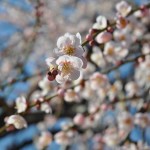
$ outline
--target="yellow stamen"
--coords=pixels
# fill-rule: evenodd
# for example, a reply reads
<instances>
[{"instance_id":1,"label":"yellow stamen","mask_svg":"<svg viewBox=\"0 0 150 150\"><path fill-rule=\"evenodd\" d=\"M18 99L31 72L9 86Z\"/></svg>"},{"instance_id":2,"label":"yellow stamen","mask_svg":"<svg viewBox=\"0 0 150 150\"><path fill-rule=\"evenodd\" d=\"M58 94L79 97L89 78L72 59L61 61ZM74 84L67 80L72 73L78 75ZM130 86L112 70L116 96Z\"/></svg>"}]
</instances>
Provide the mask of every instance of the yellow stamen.
<instances>
[{"instance_id":1,"label":"yellow stamen","mask_svg":"<svg viewBox=\"0 0 150 150\"><path fill-rule=\"evenodd\" d=\"M51 71L55 68L54 65L50 65L49 67L49 71Z\"/></svg>"},{"instance_id":2,"label":"yellow stamen","mask_svg":"<svg viewBox=\"0 0 150 150\"><path fill-rule=\"evenodd\" d=\"M114 53L114 49L115 48L111 47L109 48L108 49L108 55L113 55Z\"/></svg>"},{"instance_id":3,"label":"yellow stamen","mask_svg":"<svg viewBox=\"0 0 150 150\"><path fill-rule=\"evenodd\" d=\"M64 49L65 54L69 55L73 55L75 51L75 49L71 44L70 46L66 46Z\"/></svg>"},{"instance_id":4,"label":"yellow stamen","mask_svg":"<svg viewBox=\"0 0 150 150\"><path fill-rule=\"evenodd\" d=\"M72 68L72 64L71 66L70 62L65 62L63 65L62 70L62 74L63 76L67 75L71 72Z\"/></svg>"}]
</instances>

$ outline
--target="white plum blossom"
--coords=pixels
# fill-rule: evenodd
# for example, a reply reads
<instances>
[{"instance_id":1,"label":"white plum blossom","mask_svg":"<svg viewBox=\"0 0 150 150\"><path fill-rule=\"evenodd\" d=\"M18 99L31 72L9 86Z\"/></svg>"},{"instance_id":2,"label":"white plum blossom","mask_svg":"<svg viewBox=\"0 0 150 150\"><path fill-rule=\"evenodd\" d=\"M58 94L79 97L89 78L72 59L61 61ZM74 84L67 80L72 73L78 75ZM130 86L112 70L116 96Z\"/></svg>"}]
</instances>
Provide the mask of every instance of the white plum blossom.
<instances>
[{"instance_id":1,"label":"white plum blossom","mask_svg":"<svg viewBox=\"0 0 150 150\"><path fill-rule=\"evenodd\" d=\"M133 15L138 18L142 18L143 16L143 14L141 10L139 10L135 12L134 13Z\"/></svg>"},{"instance_id":2,"label":"white plum blossom","mask_svg":"<svg viewBox=\"0 0 150 150\"><path fill-rule=\"evenodd\" d=\"M123 45L119 45L112 41L111 41L107 43L106 42L104 49L104 54L109 62L114 62L118 60L123 60L121 59L126 57L128 53L128 49L127 48L122 46Z\"/></svg>"},{"instance_id":3,"label":"white plum blossom","mask_svg":"<svg viewBox=\"0 0 150 150\"><path fill-rule=\"evenodd\" d=\"M56 58L52 58L52 57L46 59L46 62L50 69L50 71L54 71L52 70L55 69L58 71L58 74L56 74L56 81L59 83L63 83L68 80L75 80L79 78L80 76L80 74L84 64L83 59L79 58L80 57L65 55L61 55L63 56L59 56L56 60Z\"/></svg>"},{"instance_id":4,"label":"white plum blossom","mask_svg":"<svg viewBox=\"0 0 150 150\"><path fill-rule=\"evenodd\" d=\"M46 78L48 77L44 77L38 84L39 86L42 90L42 91L41 95L44 96L48 94L48 91L49 93L52 88L53 90L53 84Z\"/></svg>"},{"instance_id":5,"label":"white plum blossom","mask_svg":"<svg viewBox=\"0 0 150 150\"><path fill-rule=\"evenodd\" d=\"M46 113L52 113L52 109L50 105L51 104L49 104L46 102L45 102L41 104L40 109L40 110L45 112Z\"/></svg>"},{"instance_id":6,"label":"white plum blossom","mask_svg":"<svg viewBox=\"0 0 150 150\"><path fill-rule=\"evenodd\" d=\"M115 30L113 33L113 36L116 42L118 42L118 45L120 42L121 45L127 48L129 47L134 40L135 36L133 36L130 34L131 30L129 27L125 27L127 28Z\"/></svg>"},{"instance_id":7,"label":"white plum blossom","mask_svg":"<svg viewBox=\"0 0 150 150\"><path fill-rule=\"evenodd\" d=\"M131 12L132 8L126 1L122 1L116 4L116 9L119 14L124 17L125 17Z\"/></svg>"},{"instance_id":8,"label":"white plum blossom","mask_svg":"<svg viewBox=\"0 0 150 150\"><path fill-rule=\"evenodd\" d=\"M65 55L74 56L79 57L83 62L83 66L81 67L86 68L87 62L87 61L83 55L84 51L84 50L81 45L82 44L81 41L81 35L78 33L75 35L68 33L65 34L65 35L58 38L57 43L57 49L56 47L55 52L58 56Z\"/></svg>"},{"instance_id":9,"label":"white plum blossom","mask_svg":"<svg viewBox=\"0 0 150 150\"><path fill-rule=\"evenodd\" d=\"M103 89L107 88L106 89L108 88L110 84L109 84L107 76L99 73L100 72L95 72L90 78L91 88L94 90L96 90L100 88L105 88Z\"/></svg>"},{"instance_id":10,"label":"white plum blossom","mask_svg":"<svg viewBox=\"0 0 150 150\"><path fill-rule=\"evenodd\" d=\"M101 50L97 47L94 47L93 49L93 53L91 55L91 60L99 66L103 68L104 67L106 66L106 62L103 56L103 54ZM86 69L87 71L87 68Z\"/></svg>"},{"instance_id":11,"label":"white plum blossom","mask_svg":"<svg viewBox=\"0 0 150 150\"><path fill-rule=\"evenodd\" d=\"M8 125L14 125L15 128L18 129L26 128L27 126L27 122L26 121L22 116L18 115L13 115L9 116L6 120L6 125L10 126Z\"/></svg>"},{"instance_id":12,"label":"white plum blossom","mask_svg":"<svg viewBox=\"0 0 150 150\"><path fill-rule=\"evenodd\" d=\"M142 48L142 52L143 54L148 54L150 49L150 44L144 44ZM148 56L149 55L147 55L147 56Z\"/></svg>"},{"instance_id":13,"label":"white plum blossom","mask_svg":"<svg viewBox=\"0 0 150 150\"><path fill-rule=\"evenodd\" d=\"M56 142L57 143L63 145L67 145L71 142L70 141L69 137L65 131L61 131L57 133L56 133L54 137L54 138Z\"/></svg>"},{"instance_id":14,"label":"white plum blossom","mask_svg":"<svg viewBox=\"0 0 150 150\"><path fill-rule=\"evenodd\" d=\"M125 86L125 89L127 93L127 95L131 97L131 96L138 95L139 95L139 87L137 83L133 81L128 82Z\"/></svg>"},{"instance_id":15,"label":"white plum blossom","mask_svg":"<svg viewBox=\"0 0 150 150\"><path fill-rule=\"evenodd\" d=\"M35 144L38 150L42 150L49 145L52 141L52 134L51 133L47 131L43 131L41 134L41 136L40 136L36 139L35 140Z\"/></svg>"},{"instance_id":16,"label":"white plum blossom","mask_svg":"<svg viewBox=\"0 0 150 150\"><path fill-rule=\"evenodd\" d=\"M106 84L106 87L102 88L101 86L98 90L95 90L97 94L100 101L106 100L105 99L110 88L109 89L109 84Z\"/></svg>"},{"instance_id":17,"label":"white plum blossom","mask_svg":"<svg viewBox=\"0 0 150 150\"><path fill-rule=\"evenodd\" d=\"M141 62L137 68L136 67L135 74L135 79L138 85L141 87L143 86L150 87L150 55L147 55L149 56L145 57L145 61Z\"/></svg>"},{"instance_id":18,"label":"white plum blossom","mask_svg":"<svg viewBox=\"0 0 150 150\"><path fill-rule=\"evenodd\" d=\"M88 100L93 99L93 97L96 97L96 92L92 89L91 84L90 82L86 82L85 85L84 89L82 93L82 97Z\"/></svg>"},{"instance_id":19,"label":"white plum blossom","mask_svg":"<svg viewBox=\"0 0 150 150\"><path fill-rule=\"evenodd\" d=\"M105 44L104 51L104 55L109 56L114 56L115 54L115 47L114 43L110 42L109 42Z\"/></svg>"},{"instance_id":20,"label":"white plum blossom","mask_svg":"<svg viewBox=\"0 0 150 150\"><path fill-rule=\"evenodd\" d=\"M120 142L120 138L118 134L118 132L116 128L108 128L106 131L106 132L103 138L104 138L104 142L110 147L114 147Z\"/></svg>"},{"instance_id":21,"label":"white plum blossom","mask_svg":"<svg viewBox=\"0 0 150 150\"><path fill-rule=\"evenodd\" d=\"M114 98L119 96L120 94L121 96L121 93L123 86L121 81L120 80L116 80L112 86L111 84L111 87L109 89L108 93L107 93L110 100L113 100Z\"/></svg>"},{"instance_id":22,"label":"white plum blossom","mask_svg":"<svg viewBox=\"0 0 150 150\"><path fill-rule=\"evenodd\" d=\"M96 23L93 24L93 29L95 29L99 30L103 29L107 27L107 20L105 16L101 16L101 15L96 18Z\"/></svg>"},{"instance_id":23,"label":"white plum blossom","mask_svg":"<svg viewBox=\"0 0 150 150\"><path fill-rule=\"evenodd\" d=\"M128 23L128 20L126 18L122 17L118 17L117 21L116 22L116 26L120 29L122 29L126 27Z\"/></svg>"},{"instance_id":24,"label":"white plum blossom","mask_svg":"<svg viewBox=\"0 0 150 150\"><path fill-rule=\"evenodd\" d=\"M148 114L146 113L142 114L144 113L136 113L134 117L134 123L137 125L142 126L140 127L144 128L148 125L150 124L150 119Z\"/></svg>"},{"instance_id":25,"label":"white plum blossom","mask_svg":"<svg viewBox=\"0 0 150 150\"><path fill-rule=\"evenodd\" d=\"M16 108L18 113L21 113L26 111L27 107L27 102L25 97L23 96L19 97L16 99Z\"/></svg>"},{"instance_id":26,"label":"white plum blossom","mask_svg":"<svg viewBox=\"0 0 150 150\"><path fill-rule=\"evenodd\" d=\"M130 113L126 112L121 112L118 116L117 120L118 118L118 123L119 129L124 130L127 132L128 132L132 129L133 125L133 118Z\"/></svg>"},{"instance_id":27,"label":"white plum blossom","mask_svg":"<svg viewBox=\"0 0 150 150\"><path fill-rule=\"evenodd\" d=\"M57 41L57 45L58 49L55 49L55 52L57 52L57 54L64 55L79 56L79 57L83 55L84 51L82 47L81 46L81 37L79 33L78 33L75 35L69 34L71 33L67 33L63 36L59 37Z\"/></svg>"},{"instance_id":28,"label":"white plum blossom","mask_svg":"<svg viewBox=\"0 0 150 150\"><path fill-rule=\"evenodd\" d=\"M87 67L87 68L82 71L82 79L84 75L85 79L87 77L92 73L95 71L95 67L92 63L88 62Z\"/></svg>"},{"instance_id":29,"label":"white plum blossom","mask_svg":"<svg viewBox=\"0 0 150 150\"><path fill-rule=\"evenodd\" d=\"M78 103L80 99L78 95L74 90L70 89L69 89L65 92L64 97L65 101L70 102L78 101Z\"/></svg>"},{"instance_id":30,"label":"white plum blossom","mask_svg":"<svg viewBox=\"0 0 150 150\"><path fill-rule=\"evenodd\" d=\"M80 76L80 74L83 64L82 60L79 58L74 56L62 55L64 56L60 56L56 61L56 64L59 66L57 67L59 72L57 76L56 75L56 80L58 83L62 83L68 80L75 80L79 78Z\"/></svg>"}]
</instances>

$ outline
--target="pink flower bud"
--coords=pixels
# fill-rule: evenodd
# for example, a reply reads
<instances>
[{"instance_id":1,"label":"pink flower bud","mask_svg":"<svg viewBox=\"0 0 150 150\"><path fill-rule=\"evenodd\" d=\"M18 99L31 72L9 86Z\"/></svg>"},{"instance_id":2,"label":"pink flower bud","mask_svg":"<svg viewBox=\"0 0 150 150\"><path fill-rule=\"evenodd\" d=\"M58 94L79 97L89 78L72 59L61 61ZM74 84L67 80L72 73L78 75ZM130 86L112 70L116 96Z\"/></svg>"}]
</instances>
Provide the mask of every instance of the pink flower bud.
<instances>
[{"instance_id":1,"label":"pink flower bud","mask_svg":"<svg viewBox=\"0 0 150 150\"><path fill-rule=\"evenodd\" d=\"M76 125L83 125L85 121L85 117L81 114L77 114L74 118L73 120Z\"/></svg>"},{"instance_id":2,"label":"pink flower bud","mask_svg":"<svg viewBox=\"0 0 150 150\"><path fill-rule=\"evenodd\" d=\"M89 41L91 41L93 38L91 34L87 34L86 36L86 40Z\"/></svg>"},{"instance_id":3,"label":"pink flower bud","mask_svg":"<svg viewBox=\"0 0 150 150\"><path fill-rule=\"evenodd\" d=\"M143 7L142 5L140 9L143 15L146 16L149 14L149 9L145 6L143 4Z\"/></svg>"},{"instance_id":4,"label":"pink flower bud","mask_svg":"<svg viewBox=\"0 0 150 150\"><path fill-rule=\"evenodd\" d=\"M111 40L112 38L112 34L109 32L105 32L107 31L101 33L97 36L96 41L101 44L104 43L105 43Z\"/></svg>"},{"instance_id":5,"label":"pink flower bud","mask_svg":"<svg viewBox=\"0 0 150 150\"><path fill-rule=\"evenodd\" d=\"M91 40L89 43L90 46L94 46L95 42L94 40Z\"/></svg>"},{"instance_id":6,"label":"pink flower bud","mask_svg":"<svg viewBox=\"0 0 150 150\"><path fill-rule=\"evenodd\" d=\"M92 35L95 33L94 29L90 28L92 29L89 29L89 34Z\"/></svg>"}]
</instances>

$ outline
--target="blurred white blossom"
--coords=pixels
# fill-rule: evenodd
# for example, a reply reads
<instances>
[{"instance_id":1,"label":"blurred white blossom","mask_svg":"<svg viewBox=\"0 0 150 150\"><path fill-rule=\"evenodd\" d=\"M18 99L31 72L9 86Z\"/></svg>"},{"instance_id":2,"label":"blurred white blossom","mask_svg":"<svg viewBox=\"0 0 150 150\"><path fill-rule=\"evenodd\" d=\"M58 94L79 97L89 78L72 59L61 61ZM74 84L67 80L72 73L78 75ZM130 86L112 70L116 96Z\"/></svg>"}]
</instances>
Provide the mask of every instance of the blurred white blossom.
<instances>
[{"instance_id":1,"label":"blurred white blossom","mask_svg":"<svg viewBox=\"0 0 150 150\"><path fill-rule=\"evenodd\" d=\"M19 97L16 99L16 108L18 113L21 113L26 111L28 105L27 104L26 98L23 96Z\"/></svg>"},{"instance_id":2,"label":"blurred white blossom","mask_svg":"<svg viewBox=\"0 0 150 150\"><path fill-rule=\"evenodd\" d=\"M116 9L118 13L124 17L125 17L131 12L132 8L126 1L122 1L116 4Z\"/></svg>"},{"instance_id":3,"label":"blurred white blossom","mask_svg":"<svg viewBox=\"0 0 150 150\"><path fill-rule=\"evenodd\" d=\"M15 128L18 129L26 128L27 126L27 122L26 121L22 116L18 115L11 115L13 116L9 116L6 120L6 124L9 126L10 125L14 125Z\"/></svg>"}]
</instances>

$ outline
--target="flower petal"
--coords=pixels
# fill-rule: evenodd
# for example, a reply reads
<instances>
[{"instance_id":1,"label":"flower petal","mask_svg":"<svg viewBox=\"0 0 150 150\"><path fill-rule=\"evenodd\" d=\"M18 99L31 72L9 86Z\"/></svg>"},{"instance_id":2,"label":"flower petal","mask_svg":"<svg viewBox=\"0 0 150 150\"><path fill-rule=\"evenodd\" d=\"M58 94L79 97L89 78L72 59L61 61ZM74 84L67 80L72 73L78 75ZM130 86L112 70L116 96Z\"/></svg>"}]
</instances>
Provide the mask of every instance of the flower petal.
<instances>
[{"instance_id":1,"label":"flower petal","mask_svg":"<svg viewBox=\"0 0 150 150\"><path fill-rule=\"evenodd\" d=\"M76 36L80 41L80 45L82 43L81 36L79 32L76 34Z\"/></svg>"},{"instance_id":2,"label":"flower petal","mask_svg":"<svg viewBox=\"0 0 150 150\"><path fill-rule=\"evenodd\" d=\"M56 77L56 81L61 84L65 82L66 80L67 82L68 77L67 79L68 75L67 77L62 77L62 76L58 74Z\"/></svg>"},{"instance_id":3,"label":"flower petal","mask_svg":"<svg viewBox=\"0 0 150 150\"><path fill-rule=\"evenodd\" d=\"M87 66L87 62L88 63L86 58L82 56L81 58L83 63L82 69L83 68L84 70Z\"/></svg>"},{"instance_id":4,"label":"flower petal","mask_svg":"<svg viewBox=\"0 0 150 150\"><path fill-rule=\"evenodd\" d=\"M46 63L48 66L56 64L54 63L55 59L56 58L50 57L46 59L45 58Z\"/></svg>"},{"instance_id":5,"label":"flower petal","mask_svg":"<svg viewBox=\"0 0 150 150\"><path fill-rule=\"evenodd\" d=\"M60 49L62 49L66 46L71 44L71 41L69 37L65 36L62 36L58 38L57 43L57 47Z\"/></svg>"},{"instance_id":6,"label":"flower petal","mask_svg":"<svg viewBox=\"0 0 150 150\"><path fill-rule=\"evenodd\" d=\"M73 80L75 80L79 78L80 76L80 71L79 71L75 69L73 69L70 75L70 79Z\"/></svg>"},{"instance_id":7,"label":"flower petal","mask_svg":"<svg viewBox=\"0 0 150 150\"><path fill-rule=\"evenodd\" d=\"M55 48L53 49L55 50L53 50L56 55L59 56L63 55L64 53L61 49Z\"/></svg>"},{"instance_id":8,"label":"flower petal","mask_svg":"<svg viewBox=\"0 0 150 150\"><path fill-rule=\"evenodd\" d=\"M71 56L66 55L62 55L64 56L60 56L56 61L56 64L59 65L63 62L68 61L66 60L70 60L69 57Z\"/></svg>"},{"instance_id":9,"label":"flower petal","mask_svg":"<svg viewBox=\"0 0 150 150\"><path fill-rule=\"evenodd\" d=\"M123 48L119 51L118 52L119 57L123 58L127 56L128 52L128 49Z\"/></svg>"},{"instance_id":10,"label":"flower petal","mask_svg":"<svg viewBox=\"0 0 150 150\"><path fill-rule=\"evenodd\" d=\"M8 125L14 124L12 125L14 125L16 129L20 129L26 127L27 127L27 122L26 121L22 116L18 115L13 115L11 116L10 116L6 122Z\"/></svg>"},{"instance_id":11,"label":"flower petal","mask_svg":"<svg viewBox=\"0 0 150 150\"><path fill-rule=\"evenodd\" d=\"M83 65L83 61L78 57L72 56L70 58L70 62L72 62L72 63L74 67L74 68L79 69L81 69Z\"/></svg>"},{"instance_id":12,"label":"flower petal","mask_svg":"<svg viewBox=\"0 0 150 150\"><path fill-rule=\"evenodd\" d=\"M83 55L84 51L84 49L80 46L79 45L76 49L75 54L74 55L78 57L79 55L79 57Z\"/></svg>"}]
</instances>

